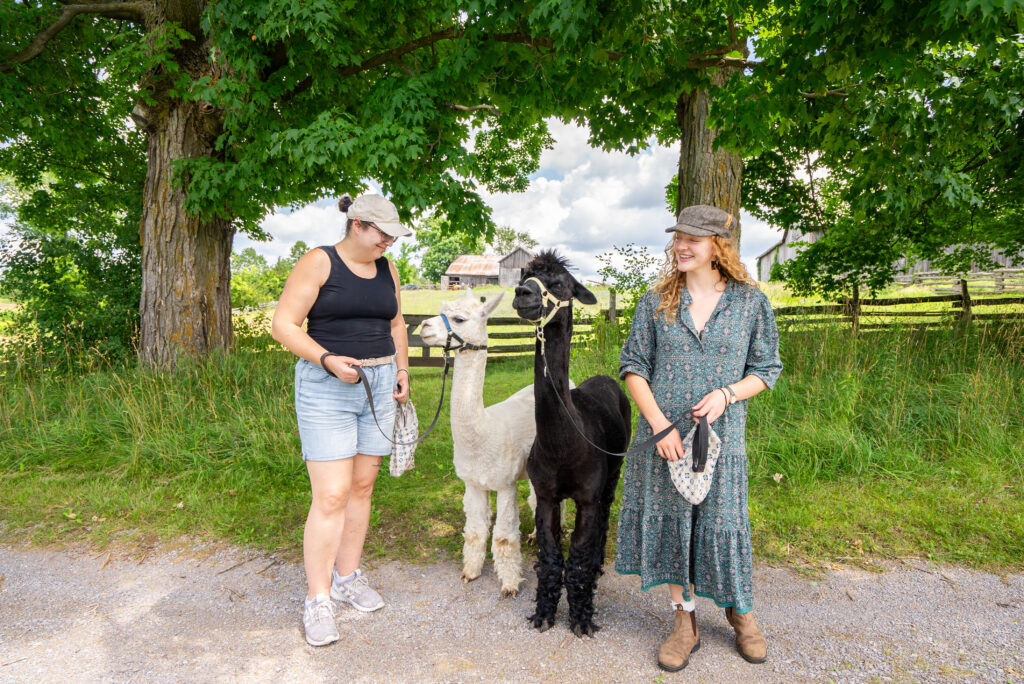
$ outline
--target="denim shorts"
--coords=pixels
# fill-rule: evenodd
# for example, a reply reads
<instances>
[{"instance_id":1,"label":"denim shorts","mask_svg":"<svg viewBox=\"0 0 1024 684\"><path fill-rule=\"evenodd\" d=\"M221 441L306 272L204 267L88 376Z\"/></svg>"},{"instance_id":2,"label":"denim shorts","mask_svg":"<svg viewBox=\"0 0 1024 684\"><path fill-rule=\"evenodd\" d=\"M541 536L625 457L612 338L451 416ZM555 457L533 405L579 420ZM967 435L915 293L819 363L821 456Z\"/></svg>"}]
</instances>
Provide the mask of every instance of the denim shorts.
<instances>
[{"instance_id":1,"label":"denim shorts","mask_svg":"<svg viewBox=\"0 0 1024 684\"><path fill-rule=\"evenodd\" d=\"M396 366L393 362L363 369L373 396L379 428L373 417L362 383L348 383L329 374L321 366L301 358L295 366L295 404L303 459L309 461L327 461L351 458L358 453L373 456L385 456L391 453L392 445L380 431L393 438L396 402L393 395L396 383Z\"/></svg>"}]
</instances>

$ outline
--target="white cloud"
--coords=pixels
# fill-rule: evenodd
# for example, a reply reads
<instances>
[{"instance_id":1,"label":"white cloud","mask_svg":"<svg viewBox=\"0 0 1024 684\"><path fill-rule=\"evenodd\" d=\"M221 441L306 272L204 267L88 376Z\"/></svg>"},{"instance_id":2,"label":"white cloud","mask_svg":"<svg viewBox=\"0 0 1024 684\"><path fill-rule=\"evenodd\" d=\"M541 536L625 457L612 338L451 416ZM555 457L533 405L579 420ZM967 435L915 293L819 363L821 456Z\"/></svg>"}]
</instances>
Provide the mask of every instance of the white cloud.
<instances>
[{"instance_id":1,"label":"white cloud","mask_svg":"<svg viewBox=\"0 0 1024 684\"><path fill-rule=\"evenodd\" d=\"M344 233L345 225L345 217L337 208L336 200L326 199L308 205L296 211L281 211L269 214L260 225L273 239L268 242L258 242L243 234L236 235L233 247L234 251L239 251L251 246L259 253L267 257L271 264L279 257L287 256L296 242L301 240L311 247L332 244L340 240Z\"/></svg>"},{"instance_id":2,"label":"white cloud","mask_svg":"<svg viewBox=\"0 0 1024 684\"><path fill-rule=\"evenodd\" d=\"M550 129L556 142L554 148L542 154L540 171L525 192L514 194L480 193L492 209L494 222L531 235L543 247L554 247L571 260L583 278L593 278L600 267L599 256L616 246L632 243L643 246L659 257L668 239L663 230L675 222L665 203L665 187L676 172L678 150L657 145L633 157L621 152L606 152L589 147L586 128L551 120ZM267 216L262 227L275 238L269 243L257 243L243 236L236 237L235 250L251 246L271 260L286 255L298 239L312 246L336 242L343 233L342 217L332 199L326 199L290 213L278 212ZM754 259L782 236L777 230L742 213L741 257L754 274Z\"/></svg>"}]
</instances>

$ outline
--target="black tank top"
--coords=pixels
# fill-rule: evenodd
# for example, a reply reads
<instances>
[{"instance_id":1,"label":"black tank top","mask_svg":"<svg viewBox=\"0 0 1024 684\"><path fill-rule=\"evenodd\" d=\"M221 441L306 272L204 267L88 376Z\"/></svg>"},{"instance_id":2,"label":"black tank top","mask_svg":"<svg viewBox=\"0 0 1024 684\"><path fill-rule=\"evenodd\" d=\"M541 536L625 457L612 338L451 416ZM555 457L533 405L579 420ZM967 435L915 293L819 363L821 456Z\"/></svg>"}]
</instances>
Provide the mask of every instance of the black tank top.
<instances>
[{"instance_id":1,"label":"black tank top","mask_svg":"<svg viewBox=\"0 0 1024 684\"><path fill-rule=\"evenodd\" d=\"M331 271L308 314L308 334L328 351L358 359L372 358L392 355L396 352L391 332L391 322L398 313L395 285L386 258L382 257L375 261L376 275L372 278L363 278L353 273L345 264L333 246L321 246L331 259Z\"/></svg>"}]
</instances>

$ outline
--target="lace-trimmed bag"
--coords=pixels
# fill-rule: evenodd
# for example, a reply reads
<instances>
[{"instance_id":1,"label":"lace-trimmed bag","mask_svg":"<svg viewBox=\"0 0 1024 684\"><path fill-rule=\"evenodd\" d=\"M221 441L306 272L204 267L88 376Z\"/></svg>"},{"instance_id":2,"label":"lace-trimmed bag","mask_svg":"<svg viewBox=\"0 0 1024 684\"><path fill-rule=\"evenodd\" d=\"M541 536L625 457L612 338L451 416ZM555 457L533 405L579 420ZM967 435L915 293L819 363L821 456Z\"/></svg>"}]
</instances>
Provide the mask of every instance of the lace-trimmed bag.
<instances>
[{"instance_id":1,"label":"lace-trimmed bag","mask_svg":"<svg viewBox=\"0 0 1024 684\"><path fill-rule=\"evenodd\" d=\"M390 475L397 477L410 470L415 466L414 459L414 454L418 440L418 417L413 403L410 399L404 403L397 403L393 436L393 447L389 462L389 469Z\"/></svg>"},{"instance_id":2,"label":"lace-trimmed bag","mask_svg":"<svg viewBox=\"0 0 1024 684\"><path fill-rule=\"evenodd\" d=\"M675 487L686 500L695 505L700 504L706 497L713 481L714 470L722 448L722 441L709 425L705 416L701 416L698 422L682 440L684 452L683 457L675 461L668 461L670 476Z\"/></svg>"}]
</instances>

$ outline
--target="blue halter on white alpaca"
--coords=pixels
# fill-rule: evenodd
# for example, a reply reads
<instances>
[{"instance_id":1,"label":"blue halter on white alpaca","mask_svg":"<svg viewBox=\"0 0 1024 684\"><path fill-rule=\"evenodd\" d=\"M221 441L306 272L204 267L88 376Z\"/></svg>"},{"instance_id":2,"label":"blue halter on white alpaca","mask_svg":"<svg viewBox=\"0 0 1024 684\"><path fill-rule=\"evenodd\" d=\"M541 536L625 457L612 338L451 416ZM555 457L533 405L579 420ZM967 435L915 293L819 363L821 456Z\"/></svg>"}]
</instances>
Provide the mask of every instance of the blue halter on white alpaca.
<instances>
[{"instance_id":1,"label":"blue halter on white alpaca","mask_svg":"<svg viewBox=\"0 0 1024 684\"><path fill-rule=\"evenodd\" d=\"M476 345L465 342L453 329L446 315L441 312L440 317L447 331L447 337L444 351L446 358L449 350L459 351L466 350L487 350L487 345ZM450 346L453 339L458 341L459 346L455 347Z\"/></svg>"}]
</instances>

